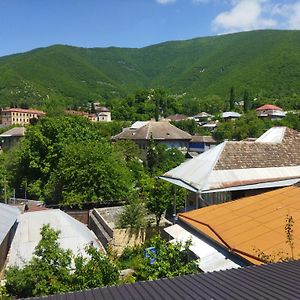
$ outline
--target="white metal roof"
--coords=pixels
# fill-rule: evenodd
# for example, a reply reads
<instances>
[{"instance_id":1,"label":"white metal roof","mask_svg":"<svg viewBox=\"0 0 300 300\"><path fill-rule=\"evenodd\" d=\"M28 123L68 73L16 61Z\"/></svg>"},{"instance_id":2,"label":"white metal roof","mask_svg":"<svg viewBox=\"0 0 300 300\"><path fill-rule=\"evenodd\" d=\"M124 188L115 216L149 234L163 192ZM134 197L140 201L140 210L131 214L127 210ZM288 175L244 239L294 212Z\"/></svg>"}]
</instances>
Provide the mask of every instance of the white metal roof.
<instances>
[{"instance_id":1,"label":"white metal roof","mask_svg":"<svg viewBox=\"0 0 300 300\"><path fill-rule=\"evenodd\" d=\"M0 134L0 137L11 137L15 136L17 137L21 137L25 135L26 128L24 127L15 127L9 130L4 132L5 133Z\"/></svg>"},{"instance_id":2,"label":"white metal roof","mask_svg":"<svg viewBox=\"0 0 300 300\"><path fill-rule=\"evenodd\" d=\"M231 118L229 117L234 118L238 118L242 115L236 112L232 112L230 111L228 112L223 112L222 114L222 118Z\"/></svg>"},{"instance_id":3,"label":"white metal roof","mask_svg":"<svg viewBox=\"0 0 300 300\"><path fill-rule=\"evenodd\" d=\"M241 267L231 260L225 257L222 253L217 250L212 246L208 244L203 240L197 237L179 225L177 224L171 226L164 229L169 235L173 237L175 241L183 243L191 239L192 243L190 249L196 256L200 258L200 260L198 264L199 268L205 272L209 272L229 269Z\"/></svg>"},{"instance_id":4,"label":"white metal roof","mask_svg":"<svg viewBox=\"0 0 300 300\"><path fill-rule=\"evenodd\" d=\"M285 131L286 131L286 127L273 127L271 128L258 138L257 137L256 142L267 143L281 143L284 137Z\"/></svg>"},{"instance_id":5,"label":"white metal roof","mask_svg":"<svg viewBox=\"0 0 300 300\"><path fill-rule=\"evenodd\" d=\"M136 130L144 126L150 122L148 121L137 121L130 126L130 130Z\"/></svg>"},{"instance_id":6,"label":"white metal roof","mask_svg":"<svg viewBox=\"0 0 300 300\"><path fill-rule=\"evenodd\" d=\"M74 254L81 254L85 255L84 249L86 245L93 243L93 246L99 249L102 247L100 243L92 231L89 230L85 225L58 209L51 210L46 210L42 211L25 213L20 216L20 222L11 246L10 254L8 262L8 266L12 266L14 265L21 266L32 258L34 250L41 238L40 231L41 227L45 224L50 224L51 227L56 230L60 230L60 236L59 240L60 246L66 249L71 249Z\"/></svg>"},{"instance_id":7,"label":"white metal roof","mask_svg":"<svg viewBox=\"0 0 300 300\"><path fill-rule=\"evenodd\" d=\"M18 217L20 213L19 209L15 207L1 203L0 204L0 246L1 244L13 225L17 220Z\"/></svg>"}]
</instances>

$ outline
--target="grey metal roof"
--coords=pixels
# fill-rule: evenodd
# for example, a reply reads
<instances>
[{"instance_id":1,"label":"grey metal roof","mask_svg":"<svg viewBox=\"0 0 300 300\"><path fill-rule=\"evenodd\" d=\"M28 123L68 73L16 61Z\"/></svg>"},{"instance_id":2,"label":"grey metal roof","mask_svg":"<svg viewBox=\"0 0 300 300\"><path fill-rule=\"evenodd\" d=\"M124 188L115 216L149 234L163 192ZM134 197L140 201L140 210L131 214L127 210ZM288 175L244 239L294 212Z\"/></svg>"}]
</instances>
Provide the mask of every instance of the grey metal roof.
<instances>
[{"instance_id":1,"label":"grey metal roof","mask_svg":"<svg viewBox=\"0 0 300 300\"><path fill-rule=\"evenodd\" d=\"M11 129L7 131L6 131L0 135L0 137L21 137L25 135L26 128L24 127L15 127Z\"/></svg>"},{"instance_id":2,"label":"grey metal roof","mask_svg":"<svg viewBox=\"0 0 300 300\"><path fill-rule=\"evenodd\" d=\"M280 263L257 266L252 266L240 269L234 269L209 273L177 277L170 279L162 279L154 281L147 281L118 286L108 287L57 295L48 296L34 299L58 299L62 300L73 299L111 299L115 300L122 299L188 299L231 299L229 300L240 299L300 299L300 261L293 261Z\"/></svg>"},{"instance_id":3,"label":"grey metal roof","mask_svg":"<svg viewBox=\"0 0 300 300\"><path fill-rule=\"evenodd\" d=\"M86 255L84 251L85 246L93 243L94 247L99 249L103 249L102 246L92 231L91 231L83 224L62 211L58 209L50 209L46 210L33 212L28 212L21 215L19 219L19 224L11 246L10 255L8 261L8 266L23 266L25 262L28 262L32 257L34 250L41 238L40 231L41 227L45 224L49 224L54 229L60 231L59 243L62 248L67 249L71 249L74 254L79 254Z\"/></svg>"},{"instance_id":4,"label":"grey metal roof","mask_svg":"<svg viewBox=\"0 0 300 300\"><path fill-rule=\"evenodd\" d=\"M16 208L2 203L0 203L0 245L16 221L20 213L19 209Z\"/></svg>"}]
</instances>

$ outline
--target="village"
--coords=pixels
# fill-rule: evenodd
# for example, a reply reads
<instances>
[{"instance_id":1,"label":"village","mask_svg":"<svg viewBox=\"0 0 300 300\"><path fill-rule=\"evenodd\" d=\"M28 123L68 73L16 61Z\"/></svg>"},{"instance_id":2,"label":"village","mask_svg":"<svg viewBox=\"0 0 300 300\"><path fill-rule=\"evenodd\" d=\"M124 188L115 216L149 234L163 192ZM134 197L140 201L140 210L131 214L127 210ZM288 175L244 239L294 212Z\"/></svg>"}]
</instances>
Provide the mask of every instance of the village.
<instances>
[{"instance_id":1,"label":"village","mask_svg":"<svg viewBox=\"0 0 300 300\"><path fill-rule=\"evenodd\" d=\"M9 190L4 182L3 201L0 205L0 266L2 277L7 269L14 267L23 268L36 254L35 250L41 239L41 230L46 225L60 232L58 243L64 250L70 249L74 254L88 257L85 251L88 244L105 255L112 251L118 258L130 247L142 245L157 233L169 244L188 245L189 260L196 261L197 271L189 275L130 284L105 287L63 295L48 297L54 299L62 297L83 297L83 293L101 299L108 295L115 299L128 298L134 294L140 295L145 293L145 299L157 299L162 292L171 299L177 299L178 295L199 299L203 296L226 298L238 294L240 299L268 295L275 298L280 294L285 299L293 299L297 292L296 286L300 276L300 237L298 224L300 220L300 132L285 126L274 125L258 137L249 137L243 140L229 140L217 141L212 134L221 123L230 122L234 124L242 115L234 111L225 111L217 117L203 111L190 117L178 114L168 116L159 120L137 121L110 136L109 142L113 146L128 141L141 151L141 158L145 158L149 168L151 155L150 151L162 144L165 152L175 156L175 149L183 158L178 165L174 157L173 166L162 173L153 173L154 186L167 183L170 188L168 205L156 214L155 208L148 216L147 225L140 226L135 223L125 223L120 227L120 215L125 215L128 210L137 217L139 212L133 212L137 202L131 206L123 202L100 205L94 201L83 207L77 204L75 209L66 203L62 205L48 203L30 197L33 193L25 189L17 195L15 188ZM48 118L45 112L33 109L6 108L1 111L2 127L9 129L0 134L2 156L27 139L27 131ZM106 124L115 122L109 109L94 102L94 113L66 109L64 118L80 118L85 122ZM280 107L268 103L255 109L256 117L275 122L284 119L287 113ZM204 128L208 135L191 134L177 127L176 122L191 121L199 128ZM145 258L153 267L158 261L159 250L150 245L145 252ZM120 276L131 276L136 271L130 267L120 271ZM156 204L163 201L163 194L158 194ZM224 283L216 286L216 282ZM104 183L98 180L100 186Z\"/></svg>"}]
</instances>

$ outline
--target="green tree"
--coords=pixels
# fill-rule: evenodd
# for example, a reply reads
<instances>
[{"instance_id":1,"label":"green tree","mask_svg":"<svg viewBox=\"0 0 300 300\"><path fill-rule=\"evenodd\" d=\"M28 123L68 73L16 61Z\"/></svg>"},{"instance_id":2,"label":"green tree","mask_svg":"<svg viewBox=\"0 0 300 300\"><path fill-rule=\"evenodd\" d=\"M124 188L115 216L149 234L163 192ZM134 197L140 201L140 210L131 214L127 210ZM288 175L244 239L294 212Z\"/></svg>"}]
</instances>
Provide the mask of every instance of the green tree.
<instances>
[{"instance_id":1,"label":"green tree","mask_svg":"<svg viewBox=\"0 0 300 300\"><path fill-rule=\"evenodd\" d=\"M243 109L244 107L244 111L245 113L248 112L251 108L251 103L249 98L249 94L247 90L244 91L243 100L244 105Z\"/></svg>"},{"instance_id":2,"label":"green tree","mask_svg":"<svg viewBox=\"0 0 300 300\"><path fill-rule=\"evenodd\" d=\"M230 111L233 111L235 106L235 96L234 87L231 87L230 91L230 95L229 102Z\"/></svg>"},{"instance_id":3,"label":"green tree","mask_svg":"<svg viewBox=\"0 0 300 300\"><path fill-rule=\"evenodd\" d=\"M146 252L148 247L154 247L156 253L152 254L150 251L148 255L156 260L152 265L149 258L144 258L143 262L138 270L136 270L136 276L138 280L155 280L161 278L167 278L184 275L196 273L198 272L197 261L190 259L189 254L189 249L191 245L191 242L187 242L183 244L178 242L170 243L164 240L159 236L153 236L145 245L145 250Z\"/></svg>"}]
</instances>

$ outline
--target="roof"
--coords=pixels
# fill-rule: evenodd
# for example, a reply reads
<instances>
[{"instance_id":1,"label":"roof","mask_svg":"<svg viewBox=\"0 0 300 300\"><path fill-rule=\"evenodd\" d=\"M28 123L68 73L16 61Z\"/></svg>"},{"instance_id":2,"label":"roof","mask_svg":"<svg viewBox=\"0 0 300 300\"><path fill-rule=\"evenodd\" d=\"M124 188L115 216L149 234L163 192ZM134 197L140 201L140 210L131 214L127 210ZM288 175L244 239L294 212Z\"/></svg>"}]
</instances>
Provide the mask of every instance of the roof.
<instances>
[{"instance_id":1,"label":"roof","mask_svg":"<svg viewBox=\"0 0 300 300\"><path fill-rule=\"evenodd\" d=\"M20 211L18 208L8 205L1 203L0 204L0 246L11 228L17 220L18 216L20 215Z\"/></svg>"},{"instance_id":2,"label":"roof","mask_svg":"<svg viewBox=\"0 0 300 300\"><path fill-rule=\"evenodd\" d=\"M95 107L95 110L98 112L110 112L110 111L107 107L101 106L97 107Z\"/></svg>"},{"instance_id":3,"label":"roof","mask_svg":"<svg viewBox=\"0 0 300 300\"><path fill-rule=\"evenodd\" d=\"M256 109L257 111L272 110L278 110L282 111L282 108L279 107L271 104L266 104L262 106L261 106Z\"/></svg>"},{"instance_id":4,"label":"roof","mask_svg":"<svg viewBox=\"0 0 300 300\"><path fill-rule=\"evenodd\" d=\"M8 109L3 109L2 112L11 112L28 113L41 115L45 115L45 112L37 110L30 109L14 108L10 108Z\"/></svg>"},{"instance_id":5,"label":"roof","mask_svg":"<svg viewBox=\"0 0 300 300\"><path fill-rule=\"evenodd\" d=\"M34 250L41 238L40 233L41 227L45 224L50 224L50 226L56 230L60 230L61 234L59 240L60 245L65 249L71 249L75 255L81 253L85 256L84 247L92 242L93 242L94 247L101 248L102 246L94 234L83 224L62 211L58 209L50 209L52 210L47 210L23 213L20 217L19 224L11 246L10 254L8 262L8 266L16 265L21 266L32 258Z\"/></svg>"},{"instance_id":6,"label":"roof","mask_svg":"<svg viewBox=\"0 0 300 300\"><path fill-rule=\"evenodd\" d=\"M175 121L186 120L188 117L186 115L180 114L176 114L168 116L164 119L167 119L171 121Z\"/></svg>"},{"instance_id":7,"label":"roof","mask_svg":"<svg viewBox=\"0 0 300 300\"><path fill-rule=\"evenodd\" d=\"M193 118L205 118L212 117L212 115L206 112L202 112L200 113L196 114L198 115L193 116Z\"/></svg>"},{"instance_id":8,"label":"roof","mask_svg":"<svg viewBox=\"0 0 300 300\"><path fill-rule=\"evenodd\" d=\"M222 118L238 118L242 115L236 112L223 112L222 114Z\"/></svg>"},{"instance_id":9,"label":"roof","mask_svg":"<svg viewBox=\"0 0 300 300\"><path fill-rule=\"evenodd\" d=\"M54 299L65 300L69 299L110 300L133 299L138 300L142 299L146 300L155 299L175 300L180 299L231 300L249 299L281 300L298 299L300 292L300 260L280 263L270 264L259 266L252 266L240 269L234 269L223 271L183 276L167 279L139 282L131 284L107 287L50 296L44 296L36 299Z\"/></svg>"},{"instance_id":10,"label":"roof","mask_svg":"<svg viewBox=\"0 0 300 300\"><path fill-rule=\"evenodd\" d=\"M205 272L209 272L229 269L233 268L237 268L241 265L235 262L226 256L204 240L197 236L193 234L178 224L175 224L164 229L170 236L175 239L170 241L172 242L174 241L184 243L190 241L191 245L189 249L199 258L198 266L201 270Z\"/></svg>"},{"instance_id":11,"label":"roof","mask_svg":"<svg viewBox=\"0 0 300 300\"><path fill-rule=\"evenodd\" d=\"M114 139L120 139L143 140L150 140L152 136L154 140L191 140L191 135L184 131L178 128L166 121L158 121L160 122L152 121L148 121L146 124L140 127L135 130L126 129L122 132L114 137Z\"/></svg>"},{"instance_id":12,"label":"roof","mask_svg":"<svg viewBox=\"0 0 300 300\"><path fill-rule=\"evenodd\" d=\"M15 127L9 130L4 132L5 133L0 134L0 137L20 137L25 136L25 134L26 128L24 127Z\"/></svg>"},{"instance_id":13,"label":"roof","mask_svg":"<svg viewBox=\"0 0 300 300\"><path fill-rule=\"evenodd\" d=\"M300 254L300 187L292 186L265 193L217 205L210 206L185 213L179 214L179 219L198 231L204 234L217 243L223 246L230 251L246 259L250 262L256 264L261 263L256 250L262 251L266 254L273 254L282 251L290 254L290 248L286 241L285 227L287 214L292 216L295 222L294 227L294 253Z\"/></svg>"},{"instance_id":14,"label":"roof","mask_svg":"<svg viewBox=\"0 0 300 300\"><path fill-rule=\"evenodd\" d=\"M192 136L192 138L190 142L195 142L195 143L199 142L208 143L215 144L218 142L211 136L199 136L196 135Z\"/></svg>"},{"instance_id":15,"label":"roof","mask_svg":"<svg viewBox=\"0 0 300 300\"><path fill-rule=\"evenodd\" d=\"M212 190L236 187L238 190L243 186L247 189L251 189L251 185L256 189L256 184L269 184L273 182L276 187L279 181L286 181L286 185L295 183L287 180L295 179L300 180L300 133L286 127L273 127L254 142L244 141L235 142L233 141L224 142L192 159L165 173L161 178L178 185L194 191L208 192ZM258 188L263 188L263 185Z\"/></svg>"}]
</instances>

